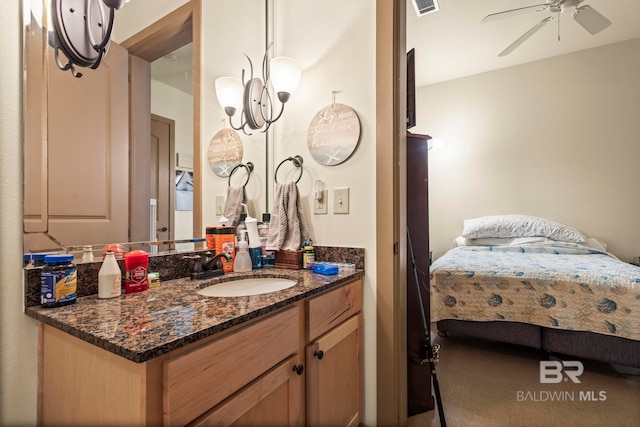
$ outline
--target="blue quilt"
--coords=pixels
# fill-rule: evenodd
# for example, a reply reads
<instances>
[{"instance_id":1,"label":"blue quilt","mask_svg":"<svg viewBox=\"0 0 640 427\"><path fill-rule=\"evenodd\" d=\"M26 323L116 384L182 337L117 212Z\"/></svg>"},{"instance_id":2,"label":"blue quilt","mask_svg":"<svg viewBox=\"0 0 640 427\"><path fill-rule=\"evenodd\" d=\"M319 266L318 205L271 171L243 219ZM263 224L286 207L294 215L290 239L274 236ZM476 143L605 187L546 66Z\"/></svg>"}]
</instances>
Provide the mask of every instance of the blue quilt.
<instances>
[{"instance_id":1,"label":"blue quilt","mask_svg":"<svg viewBox=\"0 0 640 427\"><path fill-rule=\"evenodd\" d=\"M579 244L557 243L552 245L494 246L463 246L452 249L433 263L430 269L431 283L431 321L450 319L478 321L506 321L527 323L557 329L588 331L632 339L640 341L640 267L623 262L608 253Z\"/></svg>"}]
</instances>

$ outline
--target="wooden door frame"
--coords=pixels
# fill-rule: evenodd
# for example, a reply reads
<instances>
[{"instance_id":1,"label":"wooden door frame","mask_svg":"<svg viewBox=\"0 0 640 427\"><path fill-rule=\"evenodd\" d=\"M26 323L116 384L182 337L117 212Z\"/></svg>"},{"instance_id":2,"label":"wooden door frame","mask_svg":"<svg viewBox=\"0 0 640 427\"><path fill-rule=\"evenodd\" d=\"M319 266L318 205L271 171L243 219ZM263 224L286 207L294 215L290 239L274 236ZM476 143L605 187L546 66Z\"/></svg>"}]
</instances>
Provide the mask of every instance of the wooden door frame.
<instances>
[{"instance_id":1,"label":"wooden door frame","mask_svg":"<svg viewBox=\"0 0 640 427\"><path fill-rule=\"evenodd\" d=\"M131 37L121 44L128 49L131 56L143 61L150 63L179 48L193 42L192 76L193 94L193 184L194 188L193 209L193 237L202 237L203 233L202 222L202 169L201 136L201 22L202 0L192 0L185 4ZM134 117L132 111L131 126L132 143L137 139L147 138L147 147L149 144L148 139L150 135L150 121L145 120L141 117ZM139 86L145 84L145 80L132 75L131 82L131 93L137 93ZM132 96L131 102L135 102L136 97Z\"/></svg>"},{"instance_id":2,"label":"wooden door frame","mask_svg":"<svg viewBox=\"0 0 640 427\"><path fill-rule=\"evenodd\" d=\"M406 22L406 0L376 0L376 218L376 276L377 380L377 424L402 426L407 424L407 412L406 291L407 252L406 225Z\"/></svg>"},{"instance_id":3,"label":"wooden door frame","mask_svg":"<svg viewBox=\"0 0 640 427\"><path fill-rule=\"evenodd\" d=\"M172 160L169 169L169 175L171 182L175 182L176 171L175 160L175 120L151 113L151 119L168 125L169 127L169 145L170 157ZM174 187L169 189L169 220L168 218L169 226L169 234L168 239L157 239L160 240L173 240L175 236L175 216L176 200L175 185ZM161 246L158 250L163 250Z\"/></svg>"}]
</instances>

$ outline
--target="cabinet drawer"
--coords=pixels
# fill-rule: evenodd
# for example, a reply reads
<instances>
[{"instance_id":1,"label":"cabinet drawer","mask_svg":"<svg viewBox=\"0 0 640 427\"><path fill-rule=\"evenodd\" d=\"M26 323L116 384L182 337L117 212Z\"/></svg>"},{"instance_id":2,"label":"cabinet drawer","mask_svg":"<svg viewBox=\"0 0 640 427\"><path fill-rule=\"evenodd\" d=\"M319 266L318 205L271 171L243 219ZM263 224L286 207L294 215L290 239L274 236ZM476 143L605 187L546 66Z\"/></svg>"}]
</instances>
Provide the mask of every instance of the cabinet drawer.
<instances>
[{"instance_id":1,"label":"cabinet drawer","mask_svg":"<svg viewBox=\"0 0 640 427\"><path fill-rule=\"evenodd\" d=\"M297 307L292 307L285 310L196 349L165 361L163 367L164 397L164 424L170 426L187 424L298 350L299 340L299 312Z\"/></svg>"},{"instance_id":2,"label":"cabinet drawer","mask_svg":"<svg viewBox=\"0 0 640 427\"><path fill-rule=\"evenodd\" d=\"M328 331L350 317L360 312L362 307L362 299L361 294L362 282L360 279L330 291L306 301L307 320L306 325L306 337L308 343Z\"/></svg>"}]
</instances>

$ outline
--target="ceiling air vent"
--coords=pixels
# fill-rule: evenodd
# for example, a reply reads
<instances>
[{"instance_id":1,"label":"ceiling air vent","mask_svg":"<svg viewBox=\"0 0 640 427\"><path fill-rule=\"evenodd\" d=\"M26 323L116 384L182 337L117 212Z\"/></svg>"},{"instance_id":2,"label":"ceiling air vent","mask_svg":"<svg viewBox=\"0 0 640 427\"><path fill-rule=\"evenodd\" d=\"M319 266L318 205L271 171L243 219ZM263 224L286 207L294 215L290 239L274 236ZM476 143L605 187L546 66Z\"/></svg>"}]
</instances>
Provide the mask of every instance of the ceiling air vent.
<instances>
[{"instance_id":1,"label":"ceiling air vent","mask_svg":"<svg viewBox=\"0 0 640 427\"><path fill-rule=\"evenodd\" d=\"M435 12L439 10L438 0L412 0L415 9L418 16L422 16L429 13Z\"/></svg>"}]
</instances>

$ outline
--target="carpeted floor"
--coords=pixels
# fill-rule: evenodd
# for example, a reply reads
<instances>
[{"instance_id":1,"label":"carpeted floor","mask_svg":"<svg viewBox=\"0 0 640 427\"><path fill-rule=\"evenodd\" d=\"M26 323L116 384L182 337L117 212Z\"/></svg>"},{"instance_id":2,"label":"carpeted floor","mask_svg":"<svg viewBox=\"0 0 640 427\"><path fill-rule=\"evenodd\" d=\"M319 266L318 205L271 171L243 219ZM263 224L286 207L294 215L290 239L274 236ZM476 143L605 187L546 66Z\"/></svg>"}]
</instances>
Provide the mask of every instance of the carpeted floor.
<instances>
[{"instance_id":1,"label":"carpeted floor","mask_svg":"<svg viewBox=\"0 0 640 427\"><path fill-rule=\"evenodd\" d=\"M485 342L471 339L434 337L433 342L441 345L440 362L437 366L437 374L440 386L447 427L518 427L541 426L547 427L628 426L640 427L640 370L615 366L584 360L584 372L579 378L579 384L566 379L560 383L540 383L540 360L560 360L550 359L542 352L518 346ZM409 417L408 427L441 426L436 410ZM577 358L563 357L566 362Z\"/></svg>"}]
</instances>

